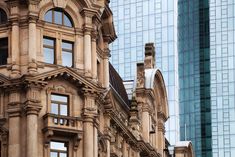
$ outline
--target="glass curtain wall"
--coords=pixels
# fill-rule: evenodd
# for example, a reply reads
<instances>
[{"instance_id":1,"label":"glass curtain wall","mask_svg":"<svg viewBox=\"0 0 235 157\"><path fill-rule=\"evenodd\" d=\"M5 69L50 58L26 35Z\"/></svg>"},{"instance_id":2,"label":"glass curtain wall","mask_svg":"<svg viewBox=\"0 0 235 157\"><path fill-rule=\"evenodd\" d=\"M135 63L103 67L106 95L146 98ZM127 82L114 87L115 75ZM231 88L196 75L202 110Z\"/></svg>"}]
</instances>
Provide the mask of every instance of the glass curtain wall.
<instances>
[{"instance_id":1,"label":"glass curtain wall","mask_svg":"<svg viewBox=\"0 0 235 157\"><path fill-rule=\"evenodd\" d=\"M124 80L134 80L136 73L136 62L143 62L144 58L144 45L148 42L154 42L156 50L156 67L162 71L167 88L169 104L169 108L170 118L166 125L166 135L168 140L173 144L179 140L179 118L178 95L178 62L177 39L177 0L125 0L112 0L110 2L114 17L114 23L116 31L118 37L115 42L111 46L111 62Z\"/></svg>"}]
</instances>

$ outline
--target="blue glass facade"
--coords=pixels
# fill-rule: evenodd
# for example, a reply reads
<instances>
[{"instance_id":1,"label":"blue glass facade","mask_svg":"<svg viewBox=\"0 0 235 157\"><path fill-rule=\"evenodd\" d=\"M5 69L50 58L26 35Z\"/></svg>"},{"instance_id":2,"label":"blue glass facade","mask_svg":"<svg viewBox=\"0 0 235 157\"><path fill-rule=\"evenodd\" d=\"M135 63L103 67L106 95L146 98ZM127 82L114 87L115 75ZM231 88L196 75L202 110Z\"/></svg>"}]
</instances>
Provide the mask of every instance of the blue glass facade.
<instances>
[{"instance_id":1,"label":"blue glass facade","mask_svg":"<svg viewBox=\"0 0 235 157\"><path fill-rule=\"evenodd\" d=\"M180 140L192 140L197 157L232 157L235 153L235 52L235 0L132 0L128 1L120 0L112 0L111 5L114 15L114 23L117 31L118 39L111 45L112 55L111 60L113 65L125 80L134 79L136 70L136 63L143 61L144 44L147 42L154 42L156 49L156 59L157 67L161 69L163 73L168 92L170 116L171 117L167 124L167 130L166 134L172 145L178 140L179 131L180 129Z\"/></svg>"},{"instance_id":2,"label":"blue glass facade","mask_svg":"<svg viewBox=\"0 0 235 157\"><path fill-rule=\"evenodd\" d=\"M232 157L235 153L235 107L234 103L235 95L235 80L234 76L235 70L235 58L234 54L235 42L235 2L231 0L179 0L178 5L178 41L179 63L179 72L180 100L180 133L181 140L192 140L195 150L196 156L211 157Z\"/></svg>"},{"instance_id":3,"label":"blue glass facade","mask_svg":"<svg viewBox=\"0 0 235 157\"><path fill-rule=\"evenodd\" d=\"M212 149L213 157L233 157L235 154L235 89L235 0L210 0L210 62L211 84L211 112L212 134Z\"/></svg>"},{"instance_id":4,"label":"blue glass facade","mask_svg":"<svg viewBox=\"0 0 235 157\"><path fill-rule=\"evenodd\" d=\"M194 146L196 156L199 157L203 156L208 157L212 156L211 152L211 126L210 83L210 47L209 40L210 42L209 25L209 4L208 0L178 0L178 41L179 63L179 72L180 100L180 140L191 140Z\"/></svg>"},{"instance_id":5,"label":"blue glass facade","mask_svg":"<svg viewBox=\"0 0 235 157\"><path fill-rule=\"evenodd\" d=\"M110 2L114 17L114 24L118 38L111 46L111 62L124 80L134 80L136 73L136 62L143 62L144 56L144 45L148 42L154 42L156 50L156 65L163 73L168 93L170 118L166 125L166 138L173 144L179 140L179 118L178 95L178 63L177 40L177 0L131 0L127 1L121 0L111 0Z\"/></svg>"}]
</instances>

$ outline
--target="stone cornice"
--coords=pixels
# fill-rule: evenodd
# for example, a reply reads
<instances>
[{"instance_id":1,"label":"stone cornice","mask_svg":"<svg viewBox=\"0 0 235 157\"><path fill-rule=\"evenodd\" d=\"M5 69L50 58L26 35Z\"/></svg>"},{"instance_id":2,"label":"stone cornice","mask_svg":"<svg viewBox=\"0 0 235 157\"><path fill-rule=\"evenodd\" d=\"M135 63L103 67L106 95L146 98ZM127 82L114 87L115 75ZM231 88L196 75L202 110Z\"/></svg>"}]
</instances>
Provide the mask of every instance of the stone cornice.
<instances>
[{"instance_id":1,"label":"stone cornice","mask_svg":"<svg viewBox=\"0 0 235 157\"><path fill-rule=\"evenodd\" d=\"M113 121L115 126L122 134L122 135L131 146L134 149L141 152L142 153L146 154L147 156L154 157L160 157L160 155L157 151L157 150L152 147L151 145L146 143L142 140L137 140L136 138L131 132L128 127L123 124L123 122L121 122L117 115L115 115L112 111L111 116L111 117Z\"/></svg>"}]
</instances>

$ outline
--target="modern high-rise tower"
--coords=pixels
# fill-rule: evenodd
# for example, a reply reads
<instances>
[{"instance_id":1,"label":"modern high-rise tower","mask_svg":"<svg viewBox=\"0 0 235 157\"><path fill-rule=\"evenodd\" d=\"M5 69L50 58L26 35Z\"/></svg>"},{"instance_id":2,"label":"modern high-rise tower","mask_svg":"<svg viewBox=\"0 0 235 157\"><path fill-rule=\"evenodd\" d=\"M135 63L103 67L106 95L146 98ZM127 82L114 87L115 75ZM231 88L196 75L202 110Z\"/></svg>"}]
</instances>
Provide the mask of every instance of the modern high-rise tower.
<instances>
[{"instance_id":1,"label":"modern high-rise tower","mask_svg":"<svg viewBox=\"0 0 235 157\"><path fill-rule=\"evenodd\" d=\"M166 125L166 135L168 140L173 144L179 140L179 120L178 89L179 91L178 82L178 62L177 39L177 0L131 0L127 1L121 0L111 0L111 8L113 12L115 26L118 38L111 46L111 61L116 70L117 70L124 80L132 80L135 78L136 70L136 63L144 61L144 45L148 42L154 42L156 49L156 65L163 73L168 94L169 109L170 117Z\"/></svg>"},{"instance_id":2,"label":"modern high-rise tower","mask_svg":"<svg viewBox=\"0 0 235 157\"><path fill-rule=\"evenodd\" d=\"M231 157L235 152L235 66L235 4L234 0L132 0L128 1L118 0L112 0L111 5L114 15L114 23L117 31L118 39L111 45L112 53L112 62L114 66L125 80L132 79L135 77L136 62L143 61L143 45L147 42L154 42L156 47L156 61L157 67L161 69L166 82L168 92L170 115L170 119L168 123L166 135L172 144L178 140L178 132L180 131L181 140L192 140L195 151L197 156L210 157ZM180 118L180 130L178 126L179 116Z\"/></svg>"},{"instance_id":3,"label":"modern high-rise tower","mask_svg":"<svg viewBox=\"0 0 235 157\"><path fill-rule=\"evenodd\" d=\"M179 72L180 100L180 125L181 139L188 140L192 140L196 154L196 156L211 157L232 157L235 153L235 106L234 102L235 96L235 56L234 52L235 44L235 2L231 0L179 0L178 5L178 41L179 63Z\"/></svg>"}]
</instances>

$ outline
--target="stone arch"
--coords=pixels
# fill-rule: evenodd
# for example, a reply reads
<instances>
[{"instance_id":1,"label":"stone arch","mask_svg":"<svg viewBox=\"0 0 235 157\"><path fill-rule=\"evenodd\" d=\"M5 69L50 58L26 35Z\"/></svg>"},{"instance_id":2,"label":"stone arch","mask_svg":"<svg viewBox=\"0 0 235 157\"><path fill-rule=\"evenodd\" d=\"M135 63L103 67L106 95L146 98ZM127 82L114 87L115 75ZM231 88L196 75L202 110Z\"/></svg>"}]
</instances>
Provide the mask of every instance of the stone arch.
<instances>
[{"instance_id":1,"label":"stone arch","mask_svg":"<svg viewBox=\"0 0 235 157\"><path fill-rule=\"evenodd\" d=\"M69 0L71 1L65 1L66 3L62 9L70 16L75 28L82 28L83 22L84 21L82 17L79 12L80 12L81 8L81 6L77 3L73 1ZM40 20L44 20L44 17L48 10L55 8L61 8L61 6L54 3L55 0L54 1L50 0L44 0L39 3L39 18Z\"/></svg>"},{"instance_id":2,"label":"stone arch","mask_svg":"<svg viewBox=\"0 0 235 157\"><path fill-rule=\"evenodd\" d=\"M169 115L168 106L167 95L166 88L163 76L160 70L158 69L146 69L145 72L145 87L148 89L153 89L155 97L156 97L157 101L156 103L157 111L163 113L165 119L167 119Z\"/></svg>"},{"instance_id":3,"label":"stone arch","mask_svg":"<svg viewBox=\"0 0 235 157\"><path fill-rule=\"evenodd\" d=\"M1 9L6 13L7 19L9 18L10 14L10 12L8 8L6 3L4 1L0 1L0 9Z\"/></svg>"}]
</instances>

